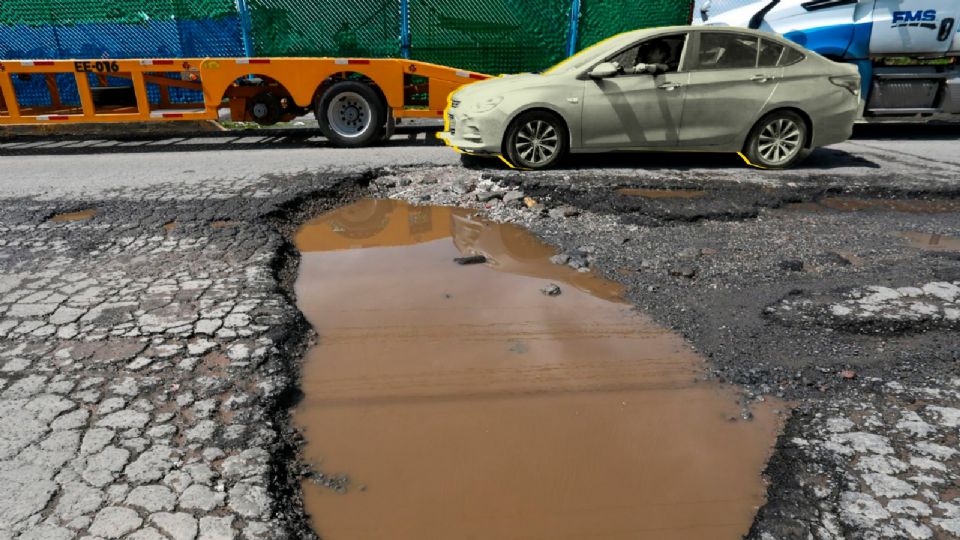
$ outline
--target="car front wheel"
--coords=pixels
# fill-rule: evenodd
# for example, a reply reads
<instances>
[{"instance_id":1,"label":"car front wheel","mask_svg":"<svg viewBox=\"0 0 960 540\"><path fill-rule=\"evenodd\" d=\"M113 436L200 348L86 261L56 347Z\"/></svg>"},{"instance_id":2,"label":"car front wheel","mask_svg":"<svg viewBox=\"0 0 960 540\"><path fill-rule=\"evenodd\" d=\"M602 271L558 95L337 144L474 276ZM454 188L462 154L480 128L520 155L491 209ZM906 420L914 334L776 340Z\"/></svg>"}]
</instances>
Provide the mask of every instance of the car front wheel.
<instances>
[{"instance_id":1,"label":"car front wheel","mask_svg":"<svg viewBox=\"0 0 960 540\"><path fill-rule=\"evenodd\" d=\"M791 167L807 156L806 146L808 127L805 120L799 115L791 111L784 110L773 112L765 116L755 125L748 138L744 151L751 164L764 168L775 169L783 169Z\"/></svg>"},{"instance_id":2,"label":"car front wheel","mask_svg":"<svg viewBox=\"0 0 960 540\"><path fill-rule=\"evenodd\" d=\"M550 113L542 111L532 111L521 115L512 123L507 131L504 148L507 159L514 166L527 169L544 169L555 165L565 154L567 150L567 132L564 123L556 116Z\"/></svg>"}]
</instances>

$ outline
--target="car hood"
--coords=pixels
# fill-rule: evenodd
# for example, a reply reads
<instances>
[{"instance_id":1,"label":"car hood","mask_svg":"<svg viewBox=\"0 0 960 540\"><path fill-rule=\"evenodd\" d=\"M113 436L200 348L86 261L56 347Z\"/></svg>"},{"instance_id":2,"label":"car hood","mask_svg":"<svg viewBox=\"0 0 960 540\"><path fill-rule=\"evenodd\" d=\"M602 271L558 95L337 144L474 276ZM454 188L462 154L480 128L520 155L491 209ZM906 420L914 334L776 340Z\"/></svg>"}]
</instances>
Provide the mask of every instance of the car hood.
<instances>
[{"instance_id":1,"label":"car hood","mask_svg":"<svg viewBox=\"0 0 960 540\"><path fill-rule=\"evenodd\" d=\"M549 84L548 79L552 76L539 74L527 73L515 75L504 75L468 85L455 92L452 99L462 100L482 99L497 96L502 96L514 91L534 87L543 84Z\"/></svg>"}]
</instances>

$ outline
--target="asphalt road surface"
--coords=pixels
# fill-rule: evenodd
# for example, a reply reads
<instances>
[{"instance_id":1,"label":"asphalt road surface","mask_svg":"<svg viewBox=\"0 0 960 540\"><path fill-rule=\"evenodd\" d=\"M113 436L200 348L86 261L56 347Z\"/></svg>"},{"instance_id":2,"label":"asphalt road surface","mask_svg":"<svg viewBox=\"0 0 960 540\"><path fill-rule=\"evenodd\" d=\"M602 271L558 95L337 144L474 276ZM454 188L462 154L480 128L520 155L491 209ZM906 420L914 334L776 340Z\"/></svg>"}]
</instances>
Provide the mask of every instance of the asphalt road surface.
<instances>
[{"instance_id":1,"label":"asphalt road surface","mask_svg":"<svg viewBox=\"0 0 960 540\"><path fill-rule=\"evenodd\" d=\"M781 397L792 405L765 474L770 488L746 538L960 538L960 351L960 126L859 126L852 141L815 151L797 170L765 171L748 168L736 155L650 154L579 156L555 172L515 172L492 160L484 172L461 166L457 155L431 137L397 137L376 149L331 149L315 132L259 131L255 132L0 139L0 540L99 538L314 539L302 507L301 479L324 480L298 453L300 438L286 413L299 387L298 367L312 334L293 302L298 260L289 238L306 219L366 196L465 207L489 219L522 225L558 250L554 263L592 271L623 284L625 299L686 340L707 359L707 376L738 385L743 413L730 421L749 422L755 401Z\"/></svg>"},{"instance_id":2,"label":"asphalt road surface","mask_svg":"<svg viewBox=\"0 0 960 540\"><path fill-rule=\"evenodd\" d=\"M329 147L313 130L287 131L278 136L276 132L210 133L154 138L137 136L114 139L70 137L58 138L0 138L0 197L55 196L62 194L92 194L102 190L147 186L170 182L185 185L217 179L249 179L302 172L352 172L380 167L458 164L458 155L438 143L429 132L415 137L398 136L384 145L365 149L338 149ZM701 154L635 154L578 156L571 160L565 174L575 171L629 173L654 179L682 174L763 182L814 175L843 176L857 183L885 177L902 183L921 172L928 182L949 182L960 175L960 125L905 126L888 124L857 126L853 140L815 151L801 166L791 171L759 171L747 168L737 156ZM495 160L490 167L502 168Z\"/></svg>"}]
</instances>

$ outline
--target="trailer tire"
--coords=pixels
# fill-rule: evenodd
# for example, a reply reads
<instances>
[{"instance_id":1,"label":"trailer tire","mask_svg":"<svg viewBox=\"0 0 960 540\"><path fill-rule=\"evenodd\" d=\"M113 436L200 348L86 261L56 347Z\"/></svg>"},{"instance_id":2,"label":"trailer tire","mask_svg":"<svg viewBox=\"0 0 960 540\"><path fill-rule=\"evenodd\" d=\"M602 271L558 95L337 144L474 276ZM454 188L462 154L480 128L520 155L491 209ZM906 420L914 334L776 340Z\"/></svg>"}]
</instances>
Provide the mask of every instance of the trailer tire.
<instances>
[{"instance_id":1,"label":"trailer tire","mask_svg":"<svg viewBox=\"0 0 960 540\"><path fill-rule=\"evenodd\" d=\"M280 99L275 94L268 92L264 92L254 96L247 101L247 110L250 118L258 124L264 126L274 125L279 121L283 114L283 110Z\"/></svg>"},{"instance_id":2,"label":"trailer tire","mask_svg":"<svg viewBox=\"0 0 960 540\"><path fill-rule=\"evenodd\" d=\"M386 106L376 91L367 84L355 81L341 81L329 86L317 101L315 109L316 118L321 131L333 145L340 147L362 147L381 140L386 122Z\"/></svg>"}]
</instances>

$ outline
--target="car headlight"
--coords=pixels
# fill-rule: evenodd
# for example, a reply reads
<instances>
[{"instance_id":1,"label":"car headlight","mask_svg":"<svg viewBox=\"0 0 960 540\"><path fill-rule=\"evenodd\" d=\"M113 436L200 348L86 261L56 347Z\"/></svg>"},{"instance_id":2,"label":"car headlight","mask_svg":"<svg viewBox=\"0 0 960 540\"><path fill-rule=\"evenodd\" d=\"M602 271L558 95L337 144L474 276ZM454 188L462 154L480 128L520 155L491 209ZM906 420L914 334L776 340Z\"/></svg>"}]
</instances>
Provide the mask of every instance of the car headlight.
<instances>
[{"instance_id":1,"label":"car headlight","mask_svg":"<svg viewBox=\"0 0 960 540\"><path fill-rule=\"evenodd\" d=\"M472 104L470 108L470 112L477 113L482 113L487 112L493 109L503 101L503 96L497 96L483 100L482 100Z\"/></svg>"}]
</instances>

